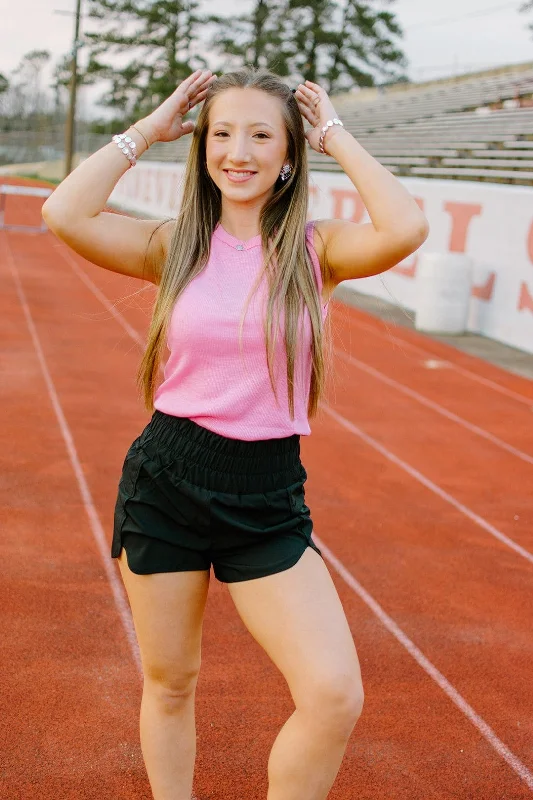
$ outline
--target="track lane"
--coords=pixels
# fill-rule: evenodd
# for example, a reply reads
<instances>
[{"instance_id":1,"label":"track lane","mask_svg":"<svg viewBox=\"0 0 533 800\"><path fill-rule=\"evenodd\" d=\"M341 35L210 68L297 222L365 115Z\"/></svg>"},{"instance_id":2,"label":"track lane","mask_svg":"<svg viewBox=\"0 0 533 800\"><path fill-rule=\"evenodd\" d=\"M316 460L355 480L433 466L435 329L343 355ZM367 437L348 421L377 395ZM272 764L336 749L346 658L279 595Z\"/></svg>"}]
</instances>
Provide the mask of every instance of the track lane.
<instances>
[{"instance_id":1,"label":"track lane","mask_svg":"<svg viewBox=\"0 0 533 800\"><path fill-rule=\"evenodd\" d=\"M98 796L131 797L137 773L144 769L135 745L137 737L135 716L140 690L127 677L132 668L131 657L108 587L53 409L5 252L6 234L0 234L0 272L4 289L0 298L2 327L1 352L4 379L0 388L4 423L2 429L0 505L2 521L3 613L0 617L0 633L3 643L2 714L0 794L11 800L28 800L33 797L92 798ZM123 775L124 760L131 766L129 772Z\"/></svg>"},{"instance_id":2,"label":"track lane","mask_svg":"<svg viewBox=\"0 0 533 800\"><path fill-rule=\"evenodd\" d=\"M352 795L356 786L359 797L493 797L486 791L502 791L505 797L525 797L523 785L508 775L508 767L494 760L494 752L485 753L486 742L472 738L471 725L455 718L458 714L442 699L440 691L420 675L418 670L360 602L337 581L344 606L348 608L360 654L369 671L366 685L375 678L379 702L369 710L369 700L344 768L340 774L332 797L345 798ZM261 658L256 647L238 621L232 608L226 602L209 617L213 627L206 626L204 658L209 661L203 687L207 704L199 697L200 707L214 724L202 736L203 745L216 744L220 756L199 761L200 772L212 773L218 767L223 783L235 774L252 776L257 784L257 773L249 770L248 757L264 760L266 739L274 735L283 719L290 711L282 680L274 680L266 657ZM248 682L254 673L260 677L263 694L250 713L250 699L242 696L242 685ZM436 714L421 727L419 712L425 698ZM257 730L258 712L265 727L265 737L259 736L257 742L249 743L249 728ZM325 526L317 524L318 535L327 530L327 539L330 543L331 522L339 520L339 504L335 503L337 518L330 514ZM213 582L210 601L227 601L224 590ZM219 793L206 776L205 785L210 797L234 797L234 794ZM398 687L410 688L406 695L401 691L391 698L391 673L399 680ZM456 756L454 744L463 742L463 736L469 744L470 761L463 752ZM465 774L471 770L471 759L479 769L479 750L488 765L472 776ZM238 756L233 749L241 732L246 744ZM373 723L380 722L376 729L366 730L363 719L370 713ZM93 307L82 302L83 314L94 314ZM453 734L442 724L451 718ZM136 354L126 348L123 360ZM316 459L324 465L324 454L319 452ZM221 686L229 702L221 702ZM230 658L234 644L239 658ZM264 797L259 784L255 796ZM315 423L314 432L322 429L323 420L319 426ZM346 531L341 524L340 535L344 539ZM310 499L309 503L318 510L318 503ZM229 647L221 648L221 641L228 641ZM103 370L106 362L94 362ZM111 369L116 372L117 362L113 360ZM91 386L96 374L90 371ZM374 550L374 557L381 554L379 548ZM321 486L315 498L323 495ZM237 788L232 779L227 785ZM347 444L345 435L341 448Z\"/></svg>"},{"instance_id":3,"label":"track lane","mask_svg":"<svg viewBox=\"0 0 533 800\"><path fill-rule=\"evenodd\" d=\"M528 742L533 735L533 693L527 689L533 648L530 633L530 603L533 585L533 572L528 564L494 540L489 540L474 525L416 484L358 439L347 444L347 431L333 421L322 417L304 451L309 476L308 483L315 523L319 535L343 563L492 727L511 749L531 767L531 753Z\"/></svg>"},{"instance_id":4,"label":"track lane","mask_svg":"<svg viewBox=\"0 0 533 800\"><path fill-rule=\"evenodd\" d=\"M338 377L342 375L343 393L332 393L329 405L346 419L359 426L370 436L423 475L528 551L533 560L533 507L527 488L533 477L533 466L447 419L364 373L355 374L345 362L337 360L335 366ZM509 420L509 429L513 430L513 424Z\"/></svg>"},{"instance_id":5,"label":"track lane","mask_svg":"<svg viewBox=\"0 0 533 800\"><path fill-rule=\"evenodd\" d=\"M463 377L471 389L476 385L485 387L488 391L516 401L530 408L533 400L533 391L532 382L517 374L504 370L497 366L430 337L423 336L414 329L403 327L367 314L353 307L343 306L339 303L340 320L339 330L354 341L365 340L370 343L380 342L387 345L382 352L392 349L398 358L422 361L434 360L444 362L454 372Z\"/></svg>"},{"instance_id":6,"label":"track lane","mask_svg":"<svg viewBox=\"0 0 533 800\"><path fill-rule=\"evenodd\" d=\"M451 367L427 368L427 359L403 352L399 353L391 347L387 347L384 340L365 337L357 341L345 333L336 332L335 348L339 358L347 361L354 359L351 372L357 376L366 370L357 366L357 360L382 374L386 384L386 379L395 381L432 402L440 405L452 414L456 414L467 422L478 426L509 445L518 449L529 455L533 455L533 401L528 401L526 395L517 395L526 399L522 402L493 390L482 384L472 381Z\"/></svg>"},{"instance_id":7,"label":"track lane","mask_svg":"<svg viewBox=\"0 0 533 800\"><path fill-rule=\"evenodd\" d=\"M533 466L533 456L523 450L510 444L505 440L497 436L475 422L471 422L463 416L455 413L442 404L442 399L446 403L446 398L439 397L439 401L430 399L425 391L423 392L412 388L405 383L390 377L387 373L372 366L373 365L340 350L334 349L335 357L344 361L354 368L356 373L360 371L371 376L377 381L390 387L413 400L419 404L454 422L461 427L493 443L497 448L502 449L529 464ZM519 426L515 424L522 446L524 446L524 438L528 439L529 429L521 427L518 433ZM489 417L487 413L487 423L490 428L492 422L500 422L499 418L495 418L493 409ZM508 435L507 427L500 425L502 429L502 435ZM469 416L476 416L478 408L474 408ZM527 440L525 446L529 446Z\"/></svg>"}]
</instances>

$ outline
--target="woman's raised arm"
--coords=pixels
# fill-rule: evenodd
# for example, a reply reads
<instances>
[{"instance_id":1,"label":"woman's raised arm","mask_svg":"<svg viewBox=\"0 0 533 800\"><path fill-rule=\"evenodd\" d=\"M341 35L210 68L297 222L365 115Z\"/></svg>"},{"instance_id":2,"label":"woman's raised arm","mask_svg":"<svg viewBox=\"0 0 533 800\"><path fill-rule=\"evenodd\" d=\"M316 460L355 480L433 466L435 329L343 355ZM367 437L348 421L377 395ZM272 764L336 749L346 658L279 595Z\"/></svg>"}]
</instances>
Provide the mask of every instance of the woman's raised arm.
<instances>
[{"instance_id":1,"label":"woman's raised arm","mask_svg":"<svg viewBox=\"0 0 533 800\"><path fill-rule=\"evenodd\" d=\"M161 224L162 220L139 220L124 215L105 212L104 208L117 182L131 166L130 161L115 142L111 141L79 165L55 190L43 204L42 215L50 229L76 252L102 268L158 283L158 267L164 259L171 226ZM183 116L205 97L210 84L216 77L209 71L198 70L190 76L153 112L128 129L127 134L136 145L135 151L139 157L154 141L172 141L192 132L195 123L189 121L183 122Z\"/></svg>"}]
</instances>

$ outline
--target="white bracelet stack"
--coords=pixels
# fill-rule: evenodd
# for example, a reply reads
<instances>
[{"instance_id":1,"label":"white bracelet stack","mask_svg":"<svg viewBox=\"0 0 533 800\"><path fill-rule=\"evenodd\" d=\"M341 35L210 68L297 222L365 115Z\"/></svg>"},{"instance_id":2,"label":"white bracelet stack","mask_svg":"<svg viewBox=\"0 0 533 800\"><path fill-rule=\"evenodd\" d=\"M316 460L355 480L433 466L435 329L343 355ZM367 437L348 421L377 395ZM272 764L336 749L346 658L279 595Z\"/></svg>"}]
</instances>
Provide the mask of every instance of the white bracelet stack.
<instances>
[{"instance_id":1,"label":"white bracelet stack","mask_svg":"<svg viewBox=\"0 0 533 800\"><path fill-rule=\"evenodd\" d=\"M322 129L320 138L319 143L319 148L321 153L325 153L323 145L325 135L329 128L335 125L340 125L344 127L343 123L337 118L332 119L328 120Z\"/></svg>"},{"instance_id":2,"label":"white bracelet stack","mask_svg":"<svg viewBox=\"0 0 533 800\"><path fill-rule=\"evenodd\" d=\"M130 167L134 167L137 163L136 152L136 143L132 138L125 133L113 135L112 139L126 156L130 162Z\"/></svg>"}]
</instances>

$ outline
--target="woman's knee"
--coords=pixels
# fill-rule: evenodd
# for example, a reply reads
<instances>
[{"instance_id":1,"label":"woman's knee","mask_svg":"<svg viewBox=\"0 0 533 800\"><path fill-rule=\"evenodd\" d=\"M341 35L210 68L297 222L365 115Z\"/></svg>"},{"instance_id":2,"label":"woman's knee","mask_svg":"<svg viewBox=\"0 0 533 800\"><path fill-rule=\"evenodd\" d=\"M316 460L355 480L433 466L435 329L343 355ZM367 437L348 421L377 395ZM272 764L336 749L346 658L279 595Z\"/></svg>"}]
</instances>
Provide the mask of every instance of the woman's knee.
<instances>
[{"instance_id":1,"label":"woman's knee","mask_svg":"<svg viewBox=\"0 0 533 800\"><path fill-rule=\"evenodd\" d=\"M194 697L199 675L199 665L192 665L181 669L162 669L161 667L147 666L143 667L144 679L144 686L143 693L155 700L163 709L169 712L180 708Z\"/></svg>"},{"instance_id":2,"label":"woman's knee","mask_svg":"<svg viewBox=\"0 0 533 800\"><path fill-rule=\"evenodd\" d=\"M297 704L297 708L307 711L316 720L341 733L348 734L352 731L362 712L364 701L364 692L359 671L352 674L335 672L313 679L307 687L304 701Z\"/></svg>"}]
</instances>

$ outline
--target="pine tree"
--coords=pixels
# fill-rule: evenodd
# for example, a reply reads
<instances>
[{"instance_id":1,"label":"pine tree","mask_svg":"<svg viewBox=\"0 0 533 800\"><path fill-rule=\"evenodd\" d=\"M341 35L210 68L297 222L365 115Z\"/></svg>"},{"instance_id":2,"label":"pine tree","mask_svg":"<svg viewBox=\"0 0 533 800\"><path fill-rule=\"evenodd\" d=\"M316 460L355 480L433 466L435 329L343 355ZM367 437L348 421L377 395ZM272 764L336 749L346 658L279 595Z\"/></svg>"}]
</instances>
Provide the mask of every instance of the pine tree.
<instances>
[{"instance_id":1,"label":"pine tree","mask_svg":"<svg viewBox=\"0 0 533 800\"><path fill-rule=\"evenodd\" d=\"M115 117L125 120L145 115L171 94L179 83L198 68L209 68L206 60L194 52L193 45L198 39L198 30L204 18L197 14L199 3L194 0L185 1L163 0L90 0L87 15L97 29L85 33L85 41L88 46L89 55L86 73L92 80L105 79L110 81L110 90L100 99L100 104L113 110ZM123 56L128 56L125 64L110 63L109 56Z\"/></svg>"},{"instance_id":2,"label":"pine tree","mask_svg":"<svg viewBox=\"0 0 533 800\"><path fill-rule=\"evenodd\" d=\"M4 78L5 84L0 79L0 84L3 88L2 101L0 105L0 117L2 117L2 127L6 129L16 124L19 130L35 128L41 125L49 107L49 98L43 87L43 70L50 58L50 53L46 50L32 50L24 55L15 69L11 71L9 82Z\"/></svg>"},{"instance_id":3,"label":"pine tree","mask_svg":"<svg viewBox=\"0 0 533 800\"><path fill-rule=\"evenodd\" d=\"M402 69L407 66L407 61L398 44L398 40L402 37L402 30L394 15L389 11L373 9L379 4L375 2L360 3L355 0L349 0L342 13L342 21L336 36L335 46L331 51L326 76L330 94L338 91L342 84L346 89L346 78L357 86L374 86L378 77L380 82L392 82L407 79Z\"/></svg>"},{"instance_id":4,"label":"pine tree","mask_svg":"<svg viewBox=\"0 0 533 800\"><path fill-rule=\"evenodd\" d=\"M240 67L245 64L258 68L263 67L274 71L281 76L288 76L291 71L290 61L293 53L291 37L288 33L291 22L291 16L287 0L255 0L250 12L230 16L210 15L206 19L215 26L215 31L208 42L208 49L221 57L222 61L219 71L229 71Z\"/></svg>"},{"instance_id":5,"label":"pine tree","mask_svg":"<svg viewBox=\"0 0 533 800\"><path fill-rule=\"evenodd\" d=\"M525 13L530 12L533 8L533 0L526 0L518 9L519 13ZM533 23L529 23L527 26L528 29L533 32Z\"/></svg>"},{"instance_id":6,"label":"pine tree","mask_svg":"<svg viewBox=\"0 0 533 800\"><path fill-rule=\"evenodd\" d=\"M403 33L393 13L382 9L396 0L251 0L247 13L228 16L198 13L198 0L89 0L88 17L96 28L85 34L89 55L86 76L93 80L108 79L111 89L101 98L101 105L113 109L115 118L125 121L148 113L168 96L182 80L199 68L209 68L222 72L248 65L269 68L293 84L308 79L320 84L331 94L359 86L371 86L378 82L406 79L401 71L406 62L398 44ZM199 52L209 53L217 62L208 62Z\"/></svg>"},{"instance_id":7,"label":"pine tree","mask_svg":"<svg viewBox=\"0 0 533 800\"><path fill-rule=\"evenodd\" d=\"M229 17L210 16L210 20L220 26L221 30L216 32L209 44L212 51L229 56L227 68L231 67L231 59L269 68L284 76L290 76L294 82L306 79L319 83L331 94L354 86L370 86L382 81L406 80L402 70L406 65L406 60L397 43L403 33L393 13L380 8L396 0L348 0L344 3L336 0L256 0L251 12Z\"/></svg>"}]
</instances>

